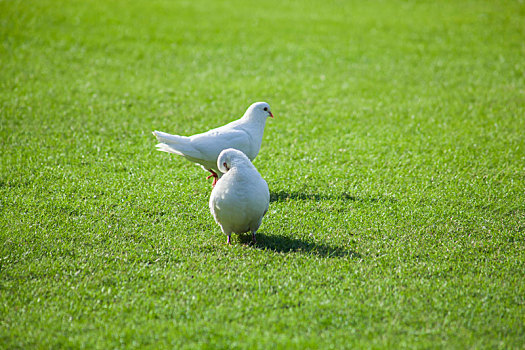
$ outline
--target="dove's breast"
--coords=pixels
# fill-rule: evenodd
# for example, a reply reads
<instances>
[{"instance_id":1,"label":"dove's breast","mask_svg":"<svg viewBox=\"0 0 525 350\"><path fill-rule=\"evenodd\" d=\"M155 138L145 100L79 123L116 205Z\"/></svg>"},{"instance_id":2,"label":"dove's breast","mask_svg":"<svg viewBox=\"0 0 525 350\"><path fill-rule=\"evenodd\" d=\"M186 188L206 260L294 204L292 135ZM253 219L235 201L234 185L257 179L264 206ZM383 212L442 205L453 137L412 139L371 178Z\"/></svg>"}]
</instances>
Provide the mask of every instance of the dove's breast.
<instances>
[{"instance_id":1,"label":"dove's breast","mask_svg":"<svg viewBox=\"0 0 525 350\"><path fill-rule=\"evenodd\" d=\"M264 124L252 124L248 125L243 125L241 128L246 134L249 141L244 146L245 149L238 149L244 152L248 158L252 161L255 159L258 154L261 147L264 131Z\"/></svg>"}]
</instances>

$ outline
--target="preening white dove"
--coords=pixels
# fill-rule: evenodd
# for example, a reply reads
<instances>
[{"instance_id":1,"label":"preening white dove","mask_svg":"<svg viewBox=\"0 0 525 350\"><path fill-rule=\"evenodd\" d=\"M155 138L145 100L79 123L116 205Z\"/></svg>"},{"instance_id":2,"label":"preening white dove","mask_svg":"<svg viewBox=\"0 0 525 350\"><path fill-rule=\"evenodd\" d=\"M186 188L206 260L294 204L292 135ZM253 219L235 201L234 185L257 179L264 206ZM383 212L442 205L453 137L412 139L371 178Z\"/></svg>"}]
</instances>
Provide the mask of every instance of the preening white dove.
<instances>
[{"instance_id":1,"label":"preening white dove","mask_svg":"<svg viewBox=\"0 0 525 350\"><path fill-rule=\"evenodd\" d=\"M268 210L270 197L268 185L248 158L243 152L230 148L222 151L219 156L217 162L217 167L224 175L218 181L211 193L209 204L210 210L215 220L227 236L227 243L230 244L231 233L243 233L251 231L253 243L257 242L255 236L261 224L263 217Z\"/></svg>"}]
</instances>

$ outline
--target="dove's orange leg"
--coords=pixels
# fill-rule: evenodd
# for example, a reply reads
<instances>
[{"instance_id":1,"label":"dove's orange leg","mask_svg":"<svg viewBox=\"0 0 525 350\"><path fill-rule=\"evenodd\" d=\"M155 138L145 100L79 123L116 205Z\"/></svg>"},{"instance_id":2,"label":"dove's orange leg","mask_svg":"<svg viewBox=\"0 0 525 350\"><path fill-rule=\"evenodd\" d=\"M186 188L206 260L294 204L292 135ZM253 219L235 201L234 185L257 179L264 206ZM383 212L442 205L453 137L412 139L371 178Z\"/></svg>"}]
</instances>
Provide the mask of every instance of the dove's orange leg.
<instances>
[{"instance_id":1,"label":"dove's orange leg","mask_svg":"<svg viewBox=\"0 0 525 350\"><path fill-rule=\"evenodd\" d=\"M208 179L212 177L214 178L212 185L213 188L216 184L218 180L218 176L213 170L209 169L207 170L212 173L210 174L212 175L207 176L206 180L207 179Z\"/></svg>"}]
</instances>

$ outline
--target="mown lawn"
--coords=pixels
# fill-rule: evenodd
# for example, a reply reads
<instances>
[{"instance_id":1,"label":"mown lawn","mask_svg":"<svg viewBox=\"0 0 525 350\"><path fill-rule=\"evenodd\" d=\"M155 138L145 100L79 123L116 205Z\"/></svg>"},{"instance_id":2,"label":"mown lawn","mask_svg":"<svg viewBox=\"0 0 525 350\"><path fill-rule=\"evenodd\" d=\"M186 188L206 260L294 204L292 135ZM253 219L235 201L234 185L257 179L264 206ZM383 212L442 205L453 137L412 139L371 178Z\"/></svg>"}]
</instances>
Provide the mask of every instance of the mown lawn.
<instances>
[{"instance_id":1,"label":"mown lawn","mask_svg":"<svg viewBox=\"0 0 525 350\"><path fill-rule=\"evenodd\" d=\"M525 4L515 1L205 1L0 0L0 348L262 348L524 348L525 338ZM276 118L268 120L261 152L254 163L270 186L271 202L255 246L248 245L249 238L234 236L230 247L206 206L212 189L204 171L181 158L154 151L153 129L190 136L236 119L254 101L268 101Z\"/></svg>"}]
</instances>

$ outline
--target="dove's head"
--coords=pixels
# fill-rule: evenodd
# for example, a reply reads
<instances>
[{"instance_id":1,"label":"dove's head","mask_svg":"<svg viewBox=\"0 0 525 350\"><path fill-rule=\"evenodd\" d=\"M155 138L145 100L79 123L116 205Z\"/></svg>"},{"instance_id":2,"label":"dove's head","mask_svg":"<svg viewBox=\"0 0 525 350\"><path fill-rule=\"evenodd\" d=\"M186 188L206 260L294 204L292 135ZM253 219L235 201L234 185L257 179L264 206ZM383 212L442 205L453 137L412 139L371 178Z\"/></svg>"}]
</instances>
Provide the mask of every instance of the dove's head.
<instances>
[{"instance_id":1,"label":"dove's head","mask_svg":"<svg viewBox=\"0 0 525 350\"><path fill-rule=\"evenodd\" d=\"M244 118L246 118L252 120L256 120L265 122L267 118L268 117L269 117L273 118L273 114L271 113L270 106L268 103L264 102L257 102L250 105L250 106L247 110L244 116Z\"/></svg>"},{"instance_id":2,"label":"dove's head","mask_svg":"<svg viewBox=\"0 0 525 350\"><path fill-rule=\"evenodd\" d=\"M229 148L222 151L219 155L217 160L217 164L218 168L222 173L226 173L232 168L246 162L251 163L248 157L241 151L231 148Z\"/></svg>"}]
</instances>

